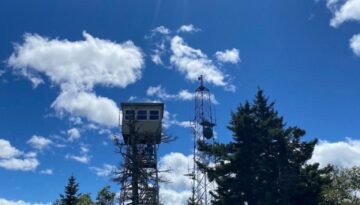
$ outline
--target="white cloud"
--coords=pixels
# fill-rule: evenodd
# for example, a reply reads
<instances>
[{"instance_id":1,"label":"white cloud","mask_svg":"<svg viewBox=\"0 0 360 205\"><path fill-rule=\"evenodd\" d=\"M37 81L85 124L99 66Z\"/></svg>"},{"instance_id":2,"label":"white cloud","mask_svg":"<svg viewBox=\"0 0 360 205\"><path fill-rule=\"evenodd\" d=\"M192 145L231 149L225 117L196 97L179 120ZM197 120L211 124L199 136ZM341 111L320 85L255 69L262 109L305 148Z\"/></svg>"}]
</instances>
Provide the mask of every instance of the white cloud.
<instances>
[{"instance_id":1,"label":"white cloud","mask_svg":"<svg viewBox=\"0 0 360 205\"><path fill-rule=\"evenodd\" d=\"M356 34L358 35L354 35L350 40L350 47L356 56L360 57L360 34Z\"/></svg>"},{"instance_id":2,"label":"white cloud","mask_svg":"<svg viewBox=\"0 0 360 205\"><path fill-rule=\"evenodd\" d=\"M51 106L60 114L69 113L74 116L84 117L88 120L99 124L105 126L112 127L116 127L119 122L119 110L114 101L110 99L105 97L97 96L93 93L84 91L65 91L60 94Z\"/></svg>"},{"instance_id":3,"label":"white cloud","mask_svg":"<svg viewBox=\"0 0 360 205\"><path fill-rule=\"evenodd\" d=\"M173 125L185 128L187 128L191 127L191 121L179 121L177 120L177 116L176 114L172 114L166 110L164 112L163 120L163 124L164 128L168 128Z\"/></svg>"},{"instance_id":4,"label":"white cloud","mask_svg":"<svg viewBox=\"0 0 360 205\"><path fill-rule=\"evenodd\" d=\"M185 100L192 100L194 99L195 95L194 93L190 92L187 90L181 90L178 94L179 98Z\"/></svg>"},{"instance_id":5,"label":"white cloud","mask_svg":"<svg viewBox=\"0 0 360 205\"><path fill-rule=\"evenodd\" d=\"M95 85L100 84L98 85L125 87L129 84L136 82L141 76L141 69L143 65L143 56L140 49L130 41L120 44L94 37L83 31L84 41L73 41L54 39L50 39L34 34L26 34L24 37L24 44L15 46L15 51L8 60L8 64L15 69L25 70L29 72L38 72L43 73L50 78L51 81L56 84L72 84L82 87L91 88Z\"/></svg>"},{"instance_id":6,"label":"white cloud","mask_svg":"<svg viewBox=\"0 0 360 205\"><path fill-rule=\"evenodd\" d=\"M116 169L116 166L107 164L103 164L103 166L101 167L90 167L89 169L94 172L97 176L107 177L111 176Z\"/></svg>"},{"instance_id":7,"label":"white cloud","mask_svg":"<svg viewBox=\"0 0 360 205\"><path fill-rule=\"evenodd\" d=\"M180 32L187 33L191 33L200 31L200 29L195 27L191 24L187 25L183 25L176 31L180 33Z\"/></svg>"},{"instance_id":8,"label":"white cloud","mask_svg":"<svg viewBox=\"0 0 360 205\"><path fill-rule=\"evenodd\" d=\"M40 163L39 162L36 158L36 154L32 152L24 154L24 152L20 151L11 145L9 141L2 139L0 139L0 167L9 170L15 170L28 171L35 170Z\"/></svg>"},{"instance_id":9,"label":"white cloud","mask_svg":"<svg viewBox=\"0 0 360 205\"><path fill-rule=\"evenodd\" d=\"M67 138L71 141L78 139L81 137L80 132L77 128L72 128L68 130L67 133L69 138Z\"/></svg>"},{"instance_id":10,"label":"white cloud","mask_svg":"<svg viewBox=\"0 0 360 205\"><path fill-rule=\"evenodd\" d=\"M327 4L328 8L332 11L334 15L330 22L330 25L334 27L338 27L338 26L347 21L360 21L360 1L358 0L348 0L344 1L336 0L327 0Z\"/></svg>"},{"instance_id":11,"label":"white cloud","mask_svg":"<svg viewBox=\"0 0 360 205\"><path fill-rule=\"evenodd\" d=\"M86 145L81 145L80 148L80 155L78 155L66 154L65 157L67 159L73 160L84 164L88 164L90 162L91 158L92 157L88 155L89 149Z\"/></svg>"},{"instance_id":12,"label":"white cloud","mask_svg":"<svg viewBox=\"0 0 360 205\"><path fill-rule=\"evenodd\" d=\"M167 28L163 26L159 26L155 28L152 30L152 33L158 33L166 35L171 33L171 31Z\"/></svg>"},{"instance_id":13,"label":"white cloud","mask_svg":"<svg viewBox=\"0 0 360 205\"><path fill-rule=\"evenodd\" d=\"M309 163L319 162L321 166L325 166L328 164L332 164L341 167L345 167L360 166L360 140L347 139L346 141L331 142L325 141L320 141L315 147L313 155Z\"/></svg>"},{"instance_id":14,"label":"white cloud","mask_svg":"<svg viewBox=\"0 0 360 205\"><path fill-rule=\"evenodd\" d=\"M2 198L0 198L0 205L51 205L51 203L31 203L20 200L15 201L13 200L9 200Z\"/></svg>"},{"instance_id":15,"label":"white cloud","mask_svg":"<svg viewBox=\"0 0 360 205\"><path fill-rule=\"evenodd\" d=\"M155 97L159 98L163 100L176 100L189 101L194 100L195 96L195 92L191 92L185 89L184 90L180 90L177 94L171 94L167 93L166 89L164 88L160 85L156 86L151 86L147 89L146 94L149 96ZM210 94L210 97L211 103L218 105L219 103L213 94Z\"/></svg>"},{"instance_id":16,"label":"white cloud","mask_svg":"<svg viewBox=\"0 0 360 205\"><path fill-rule=\"evenodd\" d=\"M117 116L117 111L107 116L116 107L116 103L110 99L94 95L93 90L94 86L99 85L110 87L119 87L123 88L135 82L141 78L144 61L143 55L140 48L136 47L130 40L121 44L97 38L83 31L84 40L74 41L51 39L34 34L26 34L24 37L24 43L16 45L13 53L8 60L8 65L12 67L14 71L18 72L31 80L35 86L42 82L41 76L47 76L53 84L58 85L61 89L60 94L51 106L58 112L62 113L66 112L77 117L84 117L91 121L107 126L117 126ZM80 100L78 103L73 99ZM91 107L86 108L87 104Z\"/></svg>"},{"instance_id":17,"label":"white cloud","mask_svg":"<svg viewBox=\"0 0 360 205\"><path fill-rule=\"evenodd\" d=\"M234 48L230 50L221 51L217 51L215 54L216 57L218 61L226 63L226 62L236 64L240 62L240 57L239 50L235 48Z\"/></svg>"},{"instance_id":18,"label":"white cloud","mask_svg":"<svg viewBox=\"0 0 360 205\"><path fill-rule=\"evenodd\" d=\"M38 165L40 164L38 160L35 158L22 158L24 159L16 158L11 158L7 159L0 159L0 167L10 170L15 170L28 171L35 170Z\"/></svg>"},{"instance_id":19,"label":"white cloud","mask_svg":"<svg viewBox=\"0 0 360 205\"><path fill-rule=\"evenodd\" d=\"M213 61L208 58L200 49L195 49L187 45L184 41L180 36L174 36L171 41L171 48L172 54L170 57L170 61L180 72L184 74L187 79L191 81L197 81L199 76L201 75L205 76L204 81L211 83L217 86L221 86L225 87L232 86L227 83L225 78L227 77L219 68L214 65Z\"/></svg>"},{"instance_id":20,"label":"white cloud","mask_svg":"<svg viewBox=\"0 0 360 205\"><path fill-rule=\"evenodd\" d=\"M169 180L169 183L162 183L160 187L160 197L162 202L166 205L185 205L191 194L192 181L189 176L184 176L189 173L193 165L192 155L186 156L181 153L170 153L160 158L159 163L159 170L170 170L170 172L161 172L160 177L164 179Z\"/></svg>"},{"instance_id":21,"label":"white cloud","mask_svg":"<svg viewBox=\"0 0 360 205\"><path fill-rule=\"evenodd\" d=\"M41 136L34 135L26 142L29 144L34 148L38 150L42 150L48 147L52 144L54 143L51 140Z\"/></svg>"},{"instance_id":22,"label":"white cloud","mask_svg":"<svg viewBox=\"0 0 360 205\"><path fill-rule=\"evenodd\" d=\"M49 175L53 175L53 170L51 169L44 169L46 170L42 170L41 169L40 174Z\"/></svg>"},{"instance_id":23,"label":"white cloud","mask_svg":"<svg viewBox=\"0 0 360 205\"><path fill-rule=\"evenodd\" d=\"M89 163L91 158L90 157L90 156L83 154L85 155L72 155L68 154L64 157L67 159L70 159L84 164L88 164Z\"/></svg>"},{"instance_id":24,"label":"white cloud","mask_svg":"<svg viewBox=\"0 0 360 205\"><path fill-rule=\"evenodd\" d=\"M22 154L22 152L18 150L10 144L10 142L6 140L2 139L0 139L0 158L11 158L16 157Z\"/></svg>"}]
</instances>

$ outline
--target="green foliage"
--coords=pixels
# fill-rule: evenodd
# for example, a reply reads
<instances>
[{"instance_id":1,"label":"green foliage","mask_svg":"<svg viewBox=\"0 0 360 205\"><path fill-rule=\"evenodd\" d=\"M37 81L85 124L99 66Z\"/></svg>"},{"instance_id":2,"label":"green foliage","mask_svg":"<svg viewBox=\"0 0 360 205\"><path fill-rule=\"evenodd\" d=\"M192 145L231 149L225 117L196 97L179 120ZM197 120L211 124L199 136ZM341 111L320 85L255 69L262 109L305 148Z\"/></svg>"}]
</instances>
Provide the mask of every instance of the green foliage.
<instances>
[{"instance_id":1,"label":"green foliage","mask_svg":"<svg viewBox=\"0 0 360 205\"><path fill-rule=\"evenodd\" d=\"M216 190L212 194L215 199L212 203L221 205L242 204L246 202L251 205L258 205L290 204L294 205L307 204L307 205L318 204L320 200L321 187L330 182L326 174L331 171L331 166L324 169L319 169L318 164L308 165L305 163L311 158L313 150L317 140L313 140L306 142L300 139L305 135L305 131L297 127L286 127L283 119L274 108L274 103L268 103L268 99L264 95L262 90L259 90L252 104L248 102L239 106L235 112L231 114L231 121L228 128L233 134L233 140L229 143L225 144L217 143L213 145L208 144L198 141L198 150L216 161L215 167L204 164L201 162L197 162L198 166L207 173L211 181L215 180L218 186Z\"/></svg>"},{"instance_id":2,"label":"green foliage","mask_svg":"<svg viewBox=\"0 0 360 205\"><path fill-rule=\"evenodd\" d=\"M82 194L79 198L79 199L76 205L94 205L94 202L92 201L90 193L85 193L87 194Z\"/></svg>"},{"instance_id":3,"label":"green foliage","mask_svg":"<svg viewBox=\"0 0 360 205\"><path fill-rule=\"evenodd\" d=\"M323 201L322 205L360 205L360 167L353 167L351 168L336 168L329 174L332 179L332 183L324 188L322 193Z\"/></svg>"},{"instance_id":4,"label":"green foliage","mask_svg":"<svg viewBox=\"0 0 360 205\"><path fill-rule=\"evenodd\" d=\"M105 187L101 189L98 193L96 200L96 205L113 205L115 201L115 197L116 195L115 193L110 191L110 186L105 186Z\"/></svg>"},{"instance_id":5,"label":"green foliage","mask_svg":"<svg viewBox=\"0 0 360 205\"><path fill-rule=\"evenodd\" d=\"M80 194L76 193L78 192L78 182L77 184L76 179L72 174L69 178L68 183L65 187L65 195L60 194L60 201L61 205L76 205L79 199Z\"/></svg>"}]
</instances>

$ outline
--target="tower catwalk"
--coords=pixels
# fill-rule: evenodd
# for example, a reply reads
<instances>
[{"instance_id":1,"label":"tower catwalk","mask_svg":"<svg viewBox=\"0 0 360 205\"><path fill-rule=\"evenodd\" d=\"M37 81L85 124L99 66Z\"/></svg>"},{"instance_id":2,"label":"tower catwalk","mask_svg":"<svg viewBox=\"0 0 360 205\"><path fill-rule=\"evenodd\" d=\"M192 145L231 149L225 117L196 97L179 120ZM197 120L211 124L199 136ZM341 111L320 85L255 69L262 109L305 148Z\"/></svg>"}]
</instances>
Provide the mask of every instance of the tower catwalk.
<instances>
[{"instance_id":1,"label":"tower catwalk","mask_svg":"<svg viewBox=\"0 0 360 205\"><path fill-rule=\"evenodd\" d=\"M157 150L161 141L162 125L161 121L163 116L164 106L162 103L122 103L121 106L123 115L122 120L122 128L123 142L116 141L119 153L123 156L123 161L117 179L121 186L120 199L120 205L159 205L159 182L157 162Z\"/></svg>"},{"instance_id":2,"label":"tower catwalk","mask_svg":"<svg viewBox=\"0 0 360 205\"><path fill-rule=\"evenodd\" d=\"M202 163L209 164L214 161L208 157L201 154L197 149L197 141L201 141L205 143L214 143L213 128L215 125L215 121L213 117L212 102L212 97L208 88L205 87L203 81L203 76L199 76L200 85L195 91L195 114L194 119L192 125L194 140L193 150L194 156L194 164L192 172L189 174L192 178L193 182L192 186L192 198L191 200L193 204L207 205L210 204L211 198L209 191L214 189L214 183L209 182L206 174L201 171L196 165L196 161L201 161Z\"/></svg>"}]
</instances>

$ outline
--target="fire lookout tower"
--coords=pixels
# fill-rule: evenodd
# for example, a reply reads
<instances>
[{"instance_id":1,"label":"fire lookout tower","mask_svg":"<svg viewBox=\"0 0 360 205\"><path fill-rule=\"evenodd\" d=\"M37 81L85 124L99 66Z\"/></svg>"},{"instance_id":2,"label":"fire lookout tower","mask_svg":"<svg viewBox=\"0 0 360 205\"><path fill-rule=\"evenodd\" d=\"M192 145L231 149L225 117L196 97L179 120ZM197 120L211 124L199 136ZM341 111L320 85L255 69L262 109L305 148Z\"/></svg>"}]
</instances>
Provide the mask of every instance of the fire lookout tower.
<instances>
[{"instance_id":1,"label":"fire lookout tower","mask_svg":"<svg viewBox=\"0 0 360 205\"><path fill-rule=\"evenodd\" d=\"M120 152L124 159L118 180L121 184L120 203L122 205L159 205L159 181L157 163L157 151L158 147L161 142L162 130L162 121L164 110L164 103L121 103L122 117L122 127L123 143L116 142L119 144Z\"/></svg>"}]
</instances>

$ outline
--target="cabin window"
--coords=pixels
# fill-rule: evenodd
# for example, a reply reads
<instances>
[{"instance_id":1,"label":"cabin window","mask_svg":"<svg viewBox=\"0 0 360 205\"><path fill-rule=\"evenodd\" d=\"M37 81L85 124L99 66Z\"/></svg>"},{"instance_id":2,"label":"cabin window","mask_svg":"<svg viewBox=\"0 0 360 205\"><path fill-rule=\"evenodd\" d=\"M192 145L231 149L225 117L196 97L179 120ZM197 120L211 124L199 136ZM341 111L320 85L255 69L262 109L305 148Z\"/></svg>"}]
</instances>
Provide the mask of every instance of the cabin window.
<instances>
[{"instance_id":1,"label":"cabin window","mask_svg":"<svg viewBox=\"0 0 360 205\"><path fill-rule=\"evenodd\" d=\"M145 110L138 110L137 113L137 120L147 120L147 111Z\"/></svg>"},{"instance_id":2,"label":"cabin window","mask_svg":"<svg viewBox=\"0 0 360 205\"><path fill-rule=\"evenodd\" d=\"M133 110L125 110L125 120L130 120L135 118L135 111Z\"/></svg>"},{"instance_id":3,"label":"cabin window","mask_svg":"<svg viewBox=\"0 0 360 205\"><path fill-rule=\"evenodd\" d=\"M159 120L159 110L150 110L150 120Z\"/></svg>"}]
</instances>

